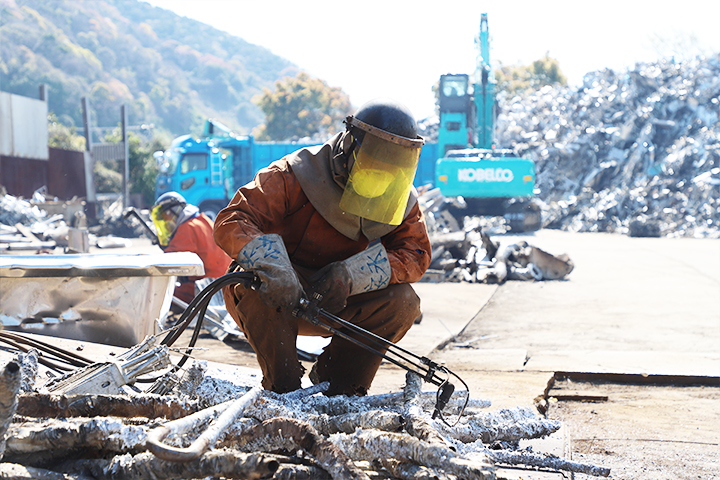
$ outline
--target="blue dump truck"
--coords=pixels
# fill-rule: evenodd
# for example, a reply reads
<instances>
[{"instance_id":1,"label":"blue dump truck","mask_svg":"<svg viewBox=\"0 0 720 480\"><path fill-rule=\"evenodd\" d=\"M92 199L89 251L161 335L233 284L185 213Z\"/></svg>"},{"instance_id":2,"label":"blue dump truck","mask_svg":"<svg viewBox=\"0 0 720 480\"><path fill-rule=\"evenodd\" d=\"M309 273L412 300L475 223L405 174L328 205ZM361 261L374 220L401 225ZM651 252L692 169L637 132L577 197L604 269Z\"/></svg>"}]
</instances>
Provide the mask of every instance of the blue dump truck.
<instances>
[{"instance_id":1,"label":"blue dump truck","mask_svg":"<svg viewBox=\"0 0 720 480\"><path fill-rule=\"evenodd\" d=\"M238 136L220 122L210 119L205 122L204 130L201 137L195 138L190 135L180 136L173 140L168 151L153 153L160 169L156 182L156 198L168 191L180 192L188 202L195 205L213 218L220 210L226 206L238 188L252 180L257 171L289 153L315 143L271 142L255 142L252 136Z\"/></svg>"}]
</instances>

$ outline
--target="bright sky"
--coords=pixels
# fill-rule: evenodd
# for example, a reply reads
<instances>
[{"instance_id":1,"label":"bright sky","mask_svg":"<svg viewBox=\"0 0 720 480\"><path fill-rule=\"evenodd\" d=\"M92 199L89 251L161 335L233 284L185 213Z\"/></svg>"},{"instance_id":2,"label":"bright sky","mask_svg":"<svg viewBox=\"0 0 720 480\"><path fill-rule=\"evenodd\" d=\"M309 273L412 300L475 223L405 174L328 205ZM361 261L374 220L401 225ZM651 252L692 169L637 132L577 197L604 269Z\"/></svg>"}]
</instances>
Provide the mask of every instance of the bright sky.
<instances>
[{"instance_id":1,"label":"bright sky","mask_svg":"<svg viewBox=\"0 0 720 480\"><path fill-rule=\"evenodd\" d=\"M527 65L548 53L558 60L562 71L573 85L580 85L585 73L606 68L623 71L639 62L653 61L661 57L658 38L671 41L692 39L691 44L705 53L720 52L720 0L607 0L595 1L573 0L369 0L355 1L317 0L144 0L151 4L197 20L266 48L333 86L342 88L356 108L372 98L388 97L406 104L418 119L433 115L434 99L431 88L443 73L473 73L476 62L475 37L478 33L481 13L487 13L491 42L491 62Z\"/></svg>"}]
</instances>

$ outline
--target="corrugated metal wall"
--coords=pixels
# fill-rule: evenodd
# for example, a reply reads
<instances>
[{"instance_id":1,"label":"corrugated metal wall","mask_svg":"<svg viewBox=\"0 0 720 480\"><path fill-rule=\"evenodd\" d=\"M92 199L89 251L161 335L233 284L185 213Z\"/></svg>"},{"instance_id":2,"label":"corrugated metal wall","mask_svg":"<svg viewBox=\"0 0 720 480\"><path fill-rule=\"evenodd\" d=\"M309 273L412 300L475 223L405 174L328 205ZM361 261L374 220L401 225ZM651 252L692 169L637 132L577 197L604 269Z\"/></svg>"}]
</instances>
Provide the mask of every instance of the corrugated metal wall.
<instances>
[{"instance_id":1,"label":"corrugated metal wall","mask_svg":"<svg viewBox=\"0 0 720 480\"><path fill-rule=\"evenodd\" d=\"M85 167L83 157L83 152L65 150L54 148L49 148L48 177L48 192L62 200L67 200L71 199L75 196L80 197L86 197Z\"/></svg>"},{"instance_id":2,"label":"corrugated metal wall","mask_svg":"<svg viewBox=\"0 0 720 480\"><path fill-rule=\"evenodd\" d=\"M47 185L48 173L48 161L5 156L0 156L0 182L6 189L8 194L26 198L30 198L35 190L43 186Z\"/></svg>"},{"instance_id":3,"label":"corrugated metal wall","mask_svg":"<svg viewBox=\"0 0 720 480\"><path fill-rule=\"evenodd\" d=\"M35 190L47 185L48 194L55 196L60 200L68 200L75 196L80 197L86 197L85 169L82 152L49 148L49 161L5 156L0 156L0 182L6 189L8 194L20 197L30 198Z\"/></svg>"},{"instance_id":4,"label":"corrugated metal wall","mask_svg":"<svg viewBox=\"0 0 720 480\"><path fill-rule=\"evenodd\" d=\"M48 147L47 102L0 91L0 185L4 186L8 194L29 199L35 191L43 186L47 187L47 193L61 200L69 200L75 197L86 197L85 165L83 152L69 151ZM40 97L46 98L42 87Z\"/></svg>"}]
</instances>

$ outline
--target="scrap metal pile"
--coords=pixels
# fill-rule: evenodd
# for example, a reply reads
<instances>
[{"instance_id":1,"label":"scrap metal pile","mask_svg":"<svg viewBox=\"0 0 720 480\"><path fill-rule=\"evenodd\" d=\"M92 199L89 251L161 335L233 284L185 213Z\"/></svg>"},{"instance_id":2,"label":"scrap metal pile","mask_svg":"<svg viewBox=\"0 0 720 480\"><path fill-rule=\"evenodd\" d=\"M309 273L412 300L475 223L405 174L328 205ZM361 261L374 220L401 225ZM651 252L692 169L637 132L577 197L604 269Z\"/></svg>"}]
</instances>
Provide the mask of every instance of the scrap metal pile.
<instances>
[{"instance_id":1,"label":"scrap metal pile","mask_svg":"<svg viewBox=\"0 0 720 480\"><path fill-rule=\"evenodd\" d=\"M35 204L17 197L0 193L0 250L31 250L52 249L59 245L68 246L68 235L69 227L61 214L50 215ZM58 244L58 238L62 239Z\"/></svg>"},{"instance_id":2,"label":"scrap metal pile","mask_svg":"<svg viewBox=\"0 0 720 480\"><path fill-rule=\"evenodd\" d=\"M143 391L124 382L165 365L168 352L162 352L153 364L151 341L128 350L116 361L66 372L63 378L46 381L38 372L38 363L47 364L49 357L78 356L58 349L43 352L27 348L2 366L0 377L0 477L24 478L89 479L198 478L367 479L372 478L495 479L496 465L526 465L608 477L608 468L575 463L555 456L533 452L530 447L520 448L521 440L544 437L560 429L560 423L539 417L530 408L514 408L487 412L488 402L468 398L467 392L456 392L445 408L447 418L458 424L443 423L429 414L437 400L435 392L421 392L422 379L409 371L403 392L363 397L323 396L327 383L281 395L242 382L242 375L198 362L181 372L156 372L157 378ZM134 371L136 377L112 374L108 363L119 363L118 371ZM124 390L118 394L98 393L109 384Z\"/></svg>"},{"instance_id":3,"label":"scrap metal pile","mask_svg":"<svg viewBox=\"0 0 720 480\"><path fill-rule=\"evenodd\" d=\"M503 98L497 127L498 143L534 160L545 227L584 232L588 231L626 233L632 236L679 236L720 238L720 69L720 54L681 63L664 62L638 65L628 72L600 71L588 73L581 88L548 86L511 98Z\"/></svg>"},{"instance_id":4,"label":"scrap metal pile","mask_svg":"<svg viewBox=\"0 0 720 480\"><path fill-rule=\"evenodd\" d=\"M80 231L86 231L86 247L109 248L120 248L130 246L130 238L140 237L143 232L141 227L136 223L125 219L121 200L117 200L106 205L99 211L100 215L96 224L89 226L83 210L84 201L76 199L65 202L57 202L36 191L30 201L0 192L0 251L51 251L57 248L63 248L70 253L76 253L78 241L72 237ZM55 211L64 213L51 213Z\"/></svg>"},{"instance_id":5,"label":"scrap metal pile","mask_svg":"<svg viewBox=\"0 0 720 480\"><path fill-rule=\"evenodd\" d=\"M503 218L465 217L462 228L450 209L456 200L444 198L438 188L420 193L418 201L424 213L432 248L432 258L430 266L421 280L427 282L459 282L501 284L508 280L538 281L563 279L574 270L574 264L567 254L553 255L523 240L502 243L492 239L488 232L506 232Z\"/></svg>"},{"instance_id":6,"label":"scrap metal pile","mask_svg":"<svg viewBox=\"0 0 720 480\"><path fill-rule=\"evenodd\" d=\"M635 69L622 73L606 70L588 73L581 88L549 86L527 91L512 98L501 98L497 128L498 144L513 149L516 155L533 159L536 166L536 184L540 192L534 200L542 209L543 227L578 232L611 232L640 237L677 237L720 238L720 54L709 58L679 63L638 64ZM465 217L464 223L457 216L458 207L435 190L421 192L419 200L426 217L433 249L433 261L423 280L501 283L507 280L538 280L563 278L573 270L573 262L565 255L552 255L524 242L499 246L486 233L508 233L506 222L500 217ZM546 268L536 268L540 252ZM432 135L431 125L425 129Z\"/></svg>"}]
</instances>

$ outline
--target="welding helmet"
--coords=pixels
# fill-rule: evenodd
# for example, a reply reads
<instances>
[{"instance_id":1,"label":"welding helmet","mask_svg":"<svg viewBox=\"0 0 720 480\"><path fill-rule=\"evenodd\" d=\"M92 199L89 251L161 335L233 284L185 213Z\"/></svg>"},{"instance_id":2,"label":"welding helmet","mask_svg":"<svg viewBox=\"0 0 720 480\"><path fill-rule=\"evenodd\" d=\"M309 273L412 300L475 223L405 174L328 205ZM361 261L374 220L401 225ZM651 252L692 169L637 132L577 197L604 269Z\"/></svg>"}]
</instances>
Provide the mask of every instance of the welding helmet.
<instances>
[{"instance_id":1,"label":"welding helmet","mask_svg":"<svg viewBox=\"0 0 720 480\"><path fill-rule=\"evenodd\" d=\"M187 205L187 203L183 196L176 192L166 192L157 199L151 210L151 216L157 231L159 243L162 247L167 246L178 224L178 219Z\"/></svg>"},{"instance_id":2,"label":"welding helmet","mask_svg":"<svg viewBox=\"0 0 720 480\"><path fill-rule=\"evenodd\" d=\"M347 117L345 123L352 139L349 155L350 174L339 205L342 210L360 217L385 224L398 225L402 222L418 163L420 151L424 141L417 133L417 126L413 116L406 107L393 101L377 100L364 105L355 114Z\"/></svg>"}]
</instances>

